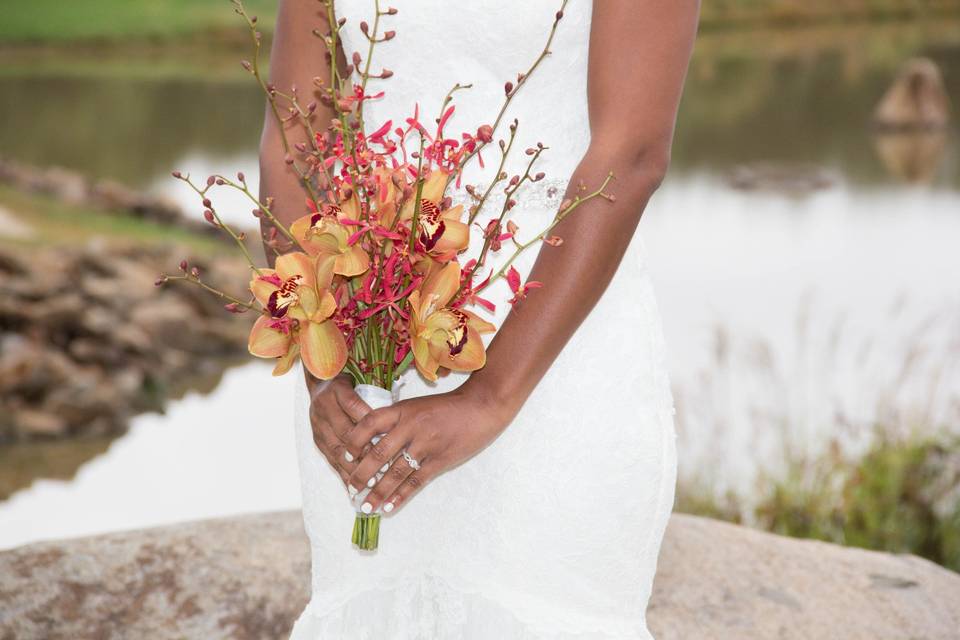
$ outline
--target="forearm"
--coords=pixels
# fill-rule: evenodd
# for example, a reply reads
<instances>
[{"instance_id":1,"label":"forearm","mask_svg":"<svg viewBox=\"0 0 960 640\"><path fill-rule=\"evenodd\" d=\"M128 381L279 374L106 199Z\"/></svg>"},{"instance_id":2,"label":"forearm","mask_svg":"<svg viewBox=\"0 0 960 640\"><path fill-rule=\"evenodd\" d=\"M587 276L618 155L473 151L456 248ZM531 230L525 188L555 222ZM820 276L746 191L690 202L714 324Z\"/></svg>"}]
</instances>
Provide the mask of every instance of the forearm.
<instances>
[{"instance_id":1,"label":"forearm","mask_svg":"<svg viewBox=\"0 0 960 640\"><path fill-rule=\"evenodd\" d=\"M306 170L305 155L297 150L298 143L312 149L311 131L325 133L336 113L332 106L325 106L315 82L316 77L327 87L330 83L330 69L323 62L327 49L322 39L312 34L313 28L324 34L329 31L329 22L323 3L302 0L282 0L278 13L270 64L270 83L281 93L290 95L296 87L299 107L305 111L314 103L306 122L297 117L281 125L276 116L287 117L290 104L283 98L276 98L276 111L268 99L265 109L263 131L261 137L259 158L261 202L272 201L271 212L285 226L306 213L305 203L308 193L301 175ZM261 223L268 263L272 265L278 252L289 248L271 243L272 224L263 219ZM342 74L345 65L341 52L337 62Z\"/></svg>"},{"instance_id":2,"label":"forearm","mask_svg":"<svg viewBox=\"0 0 960 640\"><path fill-rule=\"evenodd\" d=\"M621 262L648 200L659 184L666 167L666 156L661 145L638 151L621 151L609 146L594 144L571 177L567 197L574 198L581 183L591 190L599 186L611 170L617 177L608 190L616 196L614 203L598 197L582 205L555 228L554 233L565 240L560 247L543 245L528 279L543 282L544 287L534 291L511 311L488 350L486 366L473 374L465 389L487 396L510 418L517 412L569 340L603 294Z\"/></svg>"}]
</instances>

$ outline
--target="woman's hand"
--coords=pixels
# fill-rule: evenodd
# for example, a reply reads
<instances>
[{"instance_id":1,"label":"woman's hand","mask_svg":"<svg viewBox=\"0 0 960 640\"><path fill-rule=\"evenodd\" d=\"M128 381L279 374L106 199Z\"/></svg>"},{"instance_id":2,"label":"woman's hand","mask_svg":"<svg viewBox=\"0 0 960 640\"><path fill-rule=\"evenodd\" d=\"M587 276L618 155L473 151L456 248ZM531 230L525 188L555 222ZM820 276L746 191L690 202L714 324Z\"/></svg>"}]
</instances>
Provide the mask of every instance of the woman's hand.
<instances>
[{"instance_id":1,"label":"woman's hand","mask_svg":"<svg viewBox=\"0 0 960 640\"><path fill-rule=\"evenodd\" d=\"M358 465L353 457L344 455L347 450L345 436L354 429L355 424L371 412L370 407L355 393L350 376L342 375L328 381L320 381L307 372L307 387L311 398L310 417L314 441L317 447L346 484Z\"/></svg>"},{"instance_id":2,"label":"woman's hand","mask_svg":"<svg viewBox=\"0 0 960 640\"><path fill-rule=\"evenodd\" d=\"M389 407L371 411L355 425L345 438L347 450L359 462L348 478L348 488L352 495L375 482L360 510L369 514L381 506L388 514L438 475L473 456L491 442L506 428L512 418L487 399L490 397L468 384L452 392L406 400ZM401 453L405 451L421 466L418 470L413 469ZM375 445L369 446L372 437L385 433ZM382 478L376 481L377 472L383 472Z\"/></svg>"}]
</instances>

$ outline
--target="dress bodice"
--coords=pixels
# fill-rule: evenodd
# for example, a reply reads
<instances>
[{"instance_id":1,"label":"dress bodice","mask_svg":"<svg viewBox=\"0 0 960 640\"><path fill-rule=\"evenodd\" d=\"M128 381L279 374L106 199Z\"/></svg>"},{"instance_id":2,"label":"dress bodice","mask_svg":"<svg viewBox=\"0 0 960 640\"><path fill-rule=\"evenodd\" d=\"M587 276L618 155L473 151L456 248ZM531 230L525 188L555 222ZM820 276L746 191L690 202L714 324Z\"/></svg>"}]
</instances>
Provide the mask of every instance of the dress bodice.
<instances>
[{"instance_id":1,"label":"dress bodice","mask_svg":"<svg viewBox=\"0 0 960 640\"><path fill-rule=\"evenodd\" d=\"M372 66L374 72L384 67L394 72L393 78L371 81L369 90L386 92L383 98L366 103L367 128L376 128L389 119L401 125L419 103L423 122L430 123L437 117L444 96L456 83L473 85L455 95L456 112L445 130L450 133L475 132L479 125L492 123L503 101L505 82L516 82L517 73L527 70L545 48L555 16L563 0L473 0L464 3L447 0L394 0L399 13L381 18L381 30L397 31L394 39L377 45ZM507 171L521 171L527 160L522 151L539 141L549 147L536 166L548 176L543 185L565 183L589 144L586 83L591 4L590 0L568 0L548 55L514 99L496 135L503 138L513 117L519 120L517 140ZM348 60L355 50L366 56L367 41L360 31L361 20L373 25L374 0L341 0L335 4L338 17L347 19L341 35ZM465 175L467 183L487 183L500 157L493 146L485 152L486 171L475 162Z\"/></svg>"}]
</instances>

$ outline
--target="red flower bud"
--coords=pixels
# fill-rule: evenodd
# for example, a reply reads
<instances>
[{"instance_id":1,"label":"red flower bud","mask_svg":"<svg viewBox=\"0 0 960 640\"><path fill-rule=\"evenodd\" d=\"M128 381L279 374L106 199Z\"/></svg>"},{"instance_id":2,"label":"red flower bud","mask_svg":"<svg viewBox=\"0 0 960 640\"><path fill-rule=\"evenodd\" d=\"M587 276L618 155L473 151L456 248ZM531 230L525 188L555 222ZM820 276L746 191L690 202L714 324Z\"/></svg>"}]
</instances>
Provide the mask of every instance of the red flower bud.
<instances>
[{"instance_id":1,"label":"red flower bud","mask_svg":"<svg viewBox=\"0 0 960 640\"><path fill-rule=\"evenodd\" d=\"M179 269L180 267L181 271L186 272L188 268L188 264L186 260L182 260L179 264Z\"/></svg>"},{"instance_id":2,"label":"red flower bud","mask_svg":"<svg viewBox=\"0 0 960 640\"><path fill-rule=\"evenodd\" d=\"M476 136L481 142L488 143L493 140L493 133L494 131L492 125L485 124L478 128Z\"/></svg>"},{"instance_id":3,"label":"red flower bud","mask_svg":"<svg viewBox=\"0 0 960 640\"><path fill-rule=\"evenodd\" d=\"M242 67L249 72L253 72L252 65L250 62L246 60L242 60L241 63Z\"/></svg>"},{"instance_id":4,"label":"red flower bud","mask_svg":"<svg viewBox=\"0 0 960 640\"><path fill-rule=\"evenodd\" d=\"M252 24L256 24L258 20L258 18L255 14L254 16L251 16L250 20Z\"/></svg>"},{"instance_id":5,"label":"red flower bud","mask_svg":"<svg viewBox=\"0 0 960 640\"><path fill-rule=\"evenodd\" d=\"M359 67L361 64L362 60L360 55L359 52L354 52L352 56L352 62L354 66Z\"/></svg>"},{"instance_id":6,"label":"red flower bud","mask_svg":"<svg viewBox=\"0 0 960 640\"><path fill-rule=\"evenodd\" d=\"M199 278L200 276L200 272L198 268L197 267L193 267L191 271L191 276L194 278Z\"/></svg>"},{"instance_id":7,"label":"red flower bud","mask_svg":"<svg viewBox=\"0 0 960 640\"><path fill-rule=\"evenodd\" d=\"M288 165L292 165L294 163L294 159L290 154L286 154L284 158L284 162Z\"/></svg>"},{"instance_id":8,"label":"red flower bud","mask_svg":"<svg viewBox=\"0 0 960 640\"><path fill-rule=\"evenodd\" d=\"M166 275L162 275L154 282L155 286L161 286L166 283L168 279Z\"/></svg>"},{"instance_id":9,"label":"red flower bud","mask_svg":"<svg viewBox=\"0 0 960 640\"><path fill-rule=\"evenodd\" d=\"M382 79L387 79L393 76L394 74L391 70L387 69L383 69L383 70L380 75L381 80Z\"/></svg>"},{"instance_id":10,"label":"red flower bud","mask_svg":"<svg viewBox=\"0 0 960 640\"><path fill-rule=\"evenodd\" d=\"M208 209L204 211L203 215L204 217L207 221L208 222L212 224L216 224L216 220L214 215L212 211Z\"/></svg>"},{"instance_id":11,"label":"red flower bud","mask_svg":"<svg viewBox=\"0 0 960 640\"><path fill-rule=\"evenodd\" d=\"M506 82L504 86L505 94L509 96L513 90L514 86L513 83L508 81L509 82Z\"/></svg>"},{"instance_id":12,"label":"red flower bud","mask_svg":"<svg viewBox=\"0 0 960 640\"><path fill-rule=\"evenodd\" d=\"M172 173L172 177L176 179L182 179L182 173L179 171L173 171Z\"/></svg>"},{"instance_id":13,"label":"red flower bud","mask_svg":"<svg viewBox=\"0 0 960 640\"><path fill-rule=\"evenodd\" d=\"M387 14L390 15L395 15L399 12L398 11L397 9L393 7L389 7L387 10Z\"/></svg>"},{"instance_id":14,"label":"red flower bud","mask_svg":"<svg viewBox=\"0 0 960 640\"><path fill-rule=\"evenodd\" d=\"M369 24L365 21L361 21L359 26L362 33L367 34L368 34L369 28Z\"/></svg>"},{"instance_id":15,"label":"red flower bud","mask_svg":"<svg viewBox=\"0 0 960 640\"><path fill-rule=\"evenodd\" d=\"M237 178L239 182L244 183L245 181L245 176L243 172L238 172L237 177Z\"/></svg>"},{"instance_id":16,"label":"red flower bud","mask_svg":"<svg viewBox=\"0 0 960 640\"><path fill-rule=\"evenodd\" d=\"M229 312L237 314L242 313L246 310L234 302L230 302L232 303L225 304L224 307Z\"/></svg>"},{"instance_id":17,"label":"red flower bud","mask_svg":"<svg viewBox=\"0 0 960 640\"><path fill-rule=\"evenodd\" d=\"M537 181L543 180L545 176L545 172L539 172L534 176L534 180Z\"/></svg>"},{"instance_id":18,"label":"red flower bud","mask_svg":"<svg viewBox=\"0 0 960 640\"><path fill-rule=\"evenodd\" d=\"M554 235L544 238L544 242L551 246L558 247L563 243L563 239L561 237Z\"/></svg>"},{"instance_id":19,"label":"red flower bud","mask_svg":"<svg viewBox=\"0 0 960 640\"><path fill-rule=\"evenodd\" d=\"M396 31L392 30L389 30L384 33L384 40L389 40L393 39L396 35Z\"/></svg>"},{"instance_id":20,"label":"red flower bud","mask_svg":"<svg viewBox=\"0 0 960 640\"><path fill-rule=\"evenodd\" d=\"M212 204L210 200L206 198L205 197L202 201L203 206L207 208L212 208Z\"/></svg>"},{"instance_id":21,"label":"red flower bud","mask_svg":"<svg viewBox=\"0 0 960 640\"><path fill-rule=\"evenodd\" d=\"M213 176L209 176L207 179L206 183L208 187L213 185L217 179Z\"/></svg>"},{"instance_id":22,"label":"red flower bud","mask_svg":"<svg viewBox=\"0 0 960 640\"><path fill-rule=\"evenodd\" d=\"M555 14L555 19L558 21L562 19L564 15L564 12L562 11L557 11L556 16Z\"/></svg>"}]
</instances>

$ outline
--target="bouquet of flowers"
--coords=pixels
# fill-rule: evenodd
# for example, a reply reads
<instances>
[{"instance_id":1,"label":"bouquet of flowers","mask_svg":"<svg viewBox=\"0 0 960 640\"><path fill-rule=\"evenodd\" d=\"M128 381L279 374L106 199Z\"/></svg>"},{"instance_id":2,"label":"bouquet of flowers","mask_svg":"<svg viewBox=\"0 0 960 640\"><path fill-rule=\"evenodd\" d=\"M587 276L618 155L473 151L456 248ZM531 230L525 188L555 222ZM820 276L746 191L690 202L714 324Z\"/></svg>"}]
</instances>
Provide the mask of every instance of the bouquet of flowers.
<instances>
[{"instance_id":1,"label":"bouquet of flowers","mask_svg":"<svg viewBox=\"0 0 960 640\"><path fill-rule=\"evenodd\" d=\"M547 148L541 144L526 150L525 169L512 175L505 170L519 124L512 120L503 139L495 138L510 102L548 54L566 2L558 10L543 51L526 72L504 85L504 101L491 123L453 137L446 132L455 93L470 86L457 84L446 96L433 124L422 121L418 105L399 127L390 120L370 127L364 119L364 103L381 98L383 93L369 93L368 84L394 75L388 70L370 71L376 45L397 35L380 24L398 11L377 6L373 22L358 25L370 44L365 58L354 52L343 75L335 62L345 20L336 20L332 0L322 0L330 31L314 33L326 43L329 81L314 79L320 102L337 115L326 127L319 128L316 101L304 103L295 87L286 92L263 79L259 62L261 39L256 17L247 14L240 0L233 0L236 13L244 19L252 36L254 56L242 64L263 89L283 136L286 163L296 172L305 195L304 215L286 226L274 215L272 198L253 195L242 173L234 179L215 174L201 184L176 171L173 175L193 188L202 200L206 220L232 237L250 265L249 297L231 295L208 285L198 270L181 261L179 275L162 275L157 284L177 280L193 283L224 299L229 312L256 314L248 342L251 355L275 360L274 375L286 374L298 360L314 377L325 380L346 371L357 385L371 385L389 390L412 363L421 376L432 381L445 371L471 372L485 366L485 348L481 336L496 330L480 313L496 310L487 293L503 279L510 290L509 304L515 304L542 283L522 280L513 263L521 253L542 242L557 247L563 242L552 230L583 203L597 197L613 199L605 190L613 175L591 192L581 185L573 197L564 201L549 224L523 240L516 222L508 218L525 185L545 178L535 165ZM208 196L216 186L237 189L255 205L253 215L263 223L265 248L276 255L274 269L255 264L240 233L224 222ZM496 173L485 188L462 184L463 169L493 143L500 153ZM357 512L352 542L364 550L377 548L380 515ZM478 256L461 264L473 227L483 236ZM495 188L504 191L503 205L491 213L486 205ZM292 126L303 127L307 141L290 144L286 131ZM451 191L461 189L468 206L452 204Z\"/></svg>"}]
</instances>

